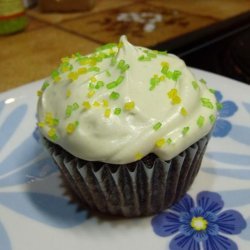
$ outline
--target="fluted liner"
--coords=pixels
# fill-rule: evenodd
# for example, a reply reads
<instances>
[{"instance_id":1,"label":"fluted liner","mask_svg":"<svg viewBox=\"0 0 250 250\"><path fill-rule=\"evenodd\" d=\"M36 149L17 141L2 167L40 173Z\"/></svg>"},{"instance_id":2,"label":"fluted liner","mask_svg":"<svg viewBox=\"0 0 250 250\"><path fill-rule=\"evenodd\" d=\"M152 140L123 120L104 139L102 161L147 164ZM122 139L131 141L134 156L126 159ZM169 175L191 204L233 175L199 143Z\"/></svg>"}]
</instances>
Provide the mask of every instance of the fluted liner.
<instances>
[{"instance_id":1,"label":"fluted liner","mask_svg":"<svg viewBox=\"0 0 250 250\"><path fill-rule=\"evenodd\" d=\"M98 162L91 162L82 160L71 155L59 146L52 143L45 139L43 141L70 187L77 195L82 202L84 206L105 213L129 217L144 216L154 214L167 208L177 201L187 192L199 170L201 163L210 135L207 135L194 144L170 161L164 161L158 158L154 155L150 155L144 159L131 164L115 165Z\"/></svg>"}]
</instances>

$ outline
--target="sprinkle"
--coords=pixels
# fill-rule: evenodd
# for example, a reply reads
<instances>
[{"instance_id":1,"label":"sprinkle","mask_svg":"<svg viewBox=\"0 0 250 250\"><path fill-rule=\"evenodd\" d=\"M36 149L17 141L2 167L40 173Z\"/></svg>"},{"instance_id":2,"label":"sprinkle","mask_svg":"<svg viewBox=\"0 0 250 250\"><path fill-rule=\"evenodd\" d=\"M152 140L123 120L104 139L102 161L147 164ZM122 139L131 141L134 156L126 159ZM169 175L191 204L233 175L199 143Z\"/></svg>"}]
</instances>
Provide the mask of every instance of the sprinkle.
<instances>
[{"instance_id":1,"label":"sprinkle","mask_svg":"<svg viewBox=\"0 0 250 250\"><path fill-rule=\"evenodd\" d=\"M206 84L206 81L204 79L200 79L200 82L204 84Z\"/></svg>"},{"instance_id":2,"label":"sprinkle","mask_svg":"<svg viewBox=\"0 0 250 250\"><path fill-rule=\"evenodd\" d=\"M167 94L170 99L171 99L172 103L173 104L177 104L181 103L181 99L178 95L178 92L176 88L174 88L170 90Z\"/></svg>"},{"instance_id":3,"label":"sprinkle","mask_svg":"<svg viewBox=\"0 0 250 250\"><path fill-rule=\"evenodd\" d=\"M108 107L109 105L108 100L104 99L103 98L102 104L103 102L103 107Z\"/></svg>"},{"instance_id":4,"label":"sprinkle","mask_svg":"<svg viewBox=\"0 0 250 250\"><path fill-rule=\"evenodd\" d=\"M105 71L107 76L110 77L111 75L110 71L108 70Z\"/></svg>"},{"instance_id":5,"label":"sprinkle","mask_svg":"<svg viewBox=\"0 0 250 250\"><path fill-rule=\"evenodd\" d=\"M115 108L114 113L115 115L119 115L121 112L121 108Z\"/></svg>"},{"instance_id":6,"label":"sprinkle","mask_svg":"<svg viewBox=\"0 0 250 250\"><path fill-rule=\"evenodd\" d=\"M203 116L199 116L197 120L197 123L198 127L201 127L199 128L203 127L205 119Z\"/></svg>"},{"instance_id":7,"label":"sprinkle","mask_svg":"<svg viewBox=\"0 0 250 250\"><path fill-rule=\"evenodd\" d=\"M70 97L71 95L71 90L69 89L67 89L66 93L66 97Z\"/></svg>"},{"instance_id":8,"label":"sprinkle","mask_svg":"<svg viewBox=\"0 0 250 250\"><path fill-rule=\"evenodd\" d=\"M93 106L98 107L100 106L100 103L98 101L94 101Z\"/></svg>"},{"instance_id":9,"label":"sprinkle","mask_svg":"<svg viewBox=\"0 0 250 250\"><path fill-rule=\"evenodd\" d=\"M107 84L106 86L109 90L110 89L114 88L121 84L125 77L124 76L120 76L117 78L118 79L114 81Z\"/></svg>"},{"instance_id":10,"label":"sprinkle","mask_svg":"<svg viewBox=\"0 0 250 250\"><path fill-rule=\"evenodd\" d=\"M182 107L180 112L181 112L182 115L185 116L188 114L186 109L183 107Z\"/></svg>"},{"instance_id":11,"label":"sprinkle","mask_svg":"<svg viewBox=\"0 0 250 250\"><path fill-rule=\"evenodd\" d=\"M209 109L213 109L214 107L214 106L210 100L211 99L205 98L201 98L201 102L203 106L209 108Z\"/></svg>"},{"instance_id":12,"label":"sprinkle","mask_svg":"<svg viewBox=\"0 0 250 250\"><path fill-rule=\"evenodd\" d=\"M209 116L209 119L212 124L214 123L216 119L215 114L214 116L213 114Z\"/></svg>"},{"instance_id":13,"label":"sprinkle","mask_svg":"<svg viewBox=\"0 0 250 250\"><path fill-rule=\"evenodd\" d=\"M104 86L104 82L102 81L98 81L95 86L95 89L98 89Z\"/></svg>"},{"instance_id":14,"label":"sprinkle","mask_svg":"<svg viewBox=\"0 0 250 250\"><path fill-rule=\"evenodd\" d=\"M190 128L188 127L184 127L182 130L182 134L185 135L187 134Z\"/></svg>"},{"instance_id":15,"label":"sprinkle","mask_svg":"<svg viewBox=\"0 0 250 250\"><path fill-rule=\"evenodd\" d=\"M149 90L151 91L152 90L158 85L159 85L160 81L160 78L156 75L154 75L150 80L150 86Z\"/></svg>"},{"instance_id":16,"label":"sprinkle","mask_svg":"<svg viewBox=\"0 0 250 250\"><path fill-rule=\"evenodd\" d=\"M132 101L128 102L127 101L124 105L124 109L129 111L130 110L134 109L135 105L136 104Z\"/></svg>"},{"instance_id":17,"label":"sprinkle","mask_svg":"<svg viewBox=\"0 0 250 250\"><path fill-rule=\"evenodd\" d=\"M216 107L218 111L222 109L223 108L223 104L219 102L217 102L216 105Z\"/></svg>"},{"instance_id":18,"label":"sprinkle","mask_svg":"<svg viewBox=\"0 0 250 250\"><path fill-rule=\"evenodd\" d=\"M160 81L164 81L165 80L165 76L163 75L162 75L159 77Z\"/></svg>"},{"instance_id":19,"label":"sprinkle","mask_svg":"<svg viewBox=\"0 0 250 250\"><path fill-rule=\"evenodd\" d=\"M95 66L96 67L90 67L88 70L88 72L94 72L92 71L96 72L99 72L100 70L100 68Z\"/></svg>"},{"instance_id":20,"label":"sprinkle","mask_svg":"<svg viewBox=\"0 0 250 250\"><path fill-rule=\"evenodd\" d=\"M144 56L146 55L142 55L138 57L138 60L141 61L151 61L151 58L149 57Z\"/></svg>"},{"instance_id":21,"label":"sprinkle","mask_svg":"<svg viewBox=\"0 0 250 250\"><path fill-rule=\"evenodd\" d=\"M55 118L53 120L53 125L56 126L59 124L59 119Z\"/></svg>"},{"instance_id":22,"label":"sprinkle","mask_svg":"<svg viewBox=\"0 0 250 250\"><path fill-rule=\"evenodd\" d=\"M77 80L78 76L78 73L76 72L71 72L68 74L68 78L73 81L76 80Z\"/></svg>"},{"instance_id":23,"label":"sprinkle","mask_svg":"<svg viewBox=\"0 0 250 250\"><path fill-rule=\"evenodd\" d=\"M90 89L94 89L95 87L95 86L91 81L88 86Z\"/></svg>"},{"instance_id":24,"label":"sprinkle","mask_svg":"<svg viewBox=\"0 0 250 250\"><path fill-rule=\"evenodd\" d=\"M216 90L211 88L209 88L209 91L213 94L217 93L216 92Z\"/></svg>"},{"instance_id":25,"label":"sprinkle","mask_svg":"<svg viewBox=\"0 0 250 250\"><path fill-rule=\"evenodd\" d=\"M67 105L65 113L66 115L66 117L70 117L72 113L73 109L71 105Z\"/></svg>"},{"instance_id":26,"label":"sprinkle","mask_svg":"<svg viewBox=\"0 0 250 250\"><path fill-rule=\"evenodd\" d=\"M41 89L43 92L49 85L49 83L48 82L44 82Z\"/></svg>"},{"instance_id":27,"label":"sprinkle","mask_svg":"<svg viewBox=\"0 0 250 250\"><path fill-rule=\"evenodd\" d=\"M172 77L172 80L177 81L181 75L182 74L181 71L177 70L174 70Z\"/></svg>"},{"instance_id":28,"label":"sprinkle","mask_svg":"<svg viewBox=\"0 0 250 250\"><path fill-rule=\"evenodd\" d=\"M109 96L109 98L115 100L119 98L120 94L118 92L114 92L114 90Z\"/></svg>"},{"instance_id":29,"label":"sprinkle","mask_svg":"<svg viewBox=\"0 0 250 250\"><path fill-rule=\"evenodd\" d=\"M107 118L109 118L111 113L111 109L106 109L104 113L104 116Z\"/></svg>"},{"instance_id":30,"label":"sprinkle","mask_svg":"<svg viewBox=\"0 0 250 250\"><path fill-rule=\"evenodd\" d=\"M38 121L37 126L42 128L43 126L44 128L45 124L44 122L39 122Z\"/></svg>"},{"instance_id":31,"label":"sprinkle","mask_svg":"<svg viewBox=\"0 0 250 250\"><path fill-rule=\"evenodd\" d=\"M170 90L167 94L169 98L172 98L177 95L177 90L178 89L174 88Z\"/></svg>"},{"instance_id":32,"label":"sprinkle","mask_svg":"<svg viewBox=\"0 0 250 250\"><path fill-rule=\"evenodd\" d=\"M157 123L153 125L153 129L156 131L160 129L162 125L162 123L161 122L157 122Z\"/></svg>"},{"instance_id":33,"label":"sprinkle","mask_svg":"<svg viewBox=\"0 0 250 250\"><path fill-rule=\"evenodd\" d=\"M90 109L91 108L91 104L87 101L84 101L83 104L82 104L85 109Z\"/></svg>"},{"instance_id":34,"label":"sprinkle","mask_svg":"<svg viewBox=\"0 0 250 250\"><path fill-rule=\"evenodd\" d=\"M83 67L82 67L78 69L77 72L79 75L82 74L88 73L86 72L88 71L87 68Z\"/></svg>"},{"instance_id":35,"label":"sprinkle","mask_svg":"<svg viewBox=\"0 0 250 250\"><path fill-rule=\"evenodd\" d=\"M165 75L168 79L172 79L173 77L173 72L171 71L169 69Z\"/></svg>"},{"instance_id":36,"label":"sprinkle","mask_svg":"<svg viewBox=\"0 0 250 250\"><path fill-rule=\"evenodd\" d=\"M89 98L94 97L92 96L96 93L95 92L94 90L90 90L87 94L88 99Z\"/></svg>"},{"instance_id":37,"label":"sprinkle","mask_svg":"<svg viewBox=\"0 0 250 250\"><path fill-rule=\"evenodd\" d=\"M166 142L169 144L173 143L172 142L172 139L170 138L168 138Z\"/></svg>"},{"instance_id":38,"label":"sprinkle","mask_svg":"<svg viewBox=\"0 0 250 250\"><path fill-rule=\"evenodd\" d=\"M169 69L169 65L166 65L162 67L161 72L162 74L167 75Z\"/></svg>"},{"instance_id":39,"label":"sprinkle","mask_svg":"<svg viewBox=\"0 0 250 250\"><path fill-rule=\"evenodd\" d=\"M56 131L55 128L51 128L48 132L48 135L50 138L51 139L54 141L59 137L56 135Z\"/></svg>"},{"instance_id":40,"label":"sprinkle","mask_svg":"<svg viewBox=\"0 0 250 250\"><path fill-rule=\"evenodd\" d=\"M174 96L172 99L172 104L177 104L181 103L181 98L178 96Z\"/></svg>"},{"instance_id":41,"label":"sprinkle","mask_svg":"<svg viewBox=\"0 0 250 250\"><path fill-rule=\"evenodd\" d=\"M128 68L129 70L129 65L125 63L125 60L120 60L118 63L117 68L121 70L121 73L124 73Z\"/></svg>"},{"instance_id":42,"label":"sprinkle","mask_svg":"<svg viewBox=\"0 0 250 250\"><path fill-rule=\"evenodd\" d=\"M76 103L73 103L72 108L72 110L77 110L79 107L78 103L74 102Z\"/></svg>"},{"instance_id":43,"label":"sprinkle","mask_svg":"<svg viewBox=\"0 0 250 250\"><path fill-rule=\"evenodd\" d=\"M59 74L58 70L53 70L51 74L51 77L54 79L58 77L59 75Z\"/></svg>"},{"instance_id":44,"label":"sprinkle","mask_svg":"<svg viewBox=\"0 0 250 250\"><path fill-rule=\"evenodd\" d=\"M123 76L119 76L116 81L119 86L120 82L121 84L122 82L123 81L125 77Z\"/></svg>"},{"instance_id":45,"label":"sprinkle","mask_svg":"<svg viewBox=\"0 0 250 250\"><path fill-rule=\"evenodd\" d=\"M166 143L166 139L165 138L161 138L159 139L155 142L155 146L159 148L160 148Z\"/></svg>"},{"instance_id":46,"label":"sprinkle","mask_svg":"<svg viewBox=\"0 0 250 250\"><path fill-rule=\"evenodd\" d=\"M102 51L108 49L112 49L112 48L117 46L117 44L115 43L110 43L103 45L97 48L96 49L97 52Z\"/></svg>"},{"instance_id":47,"label":"sprinkle","mask_svg":"<svg viewBox=\"0 0 250 250\"><path fill-rule=\"evenodd\" d=\"M65 62L61 64L60 67L61 72L64 73L73 69L73 66L67 62Z\"/></svg>"},{"instance_id":48,"label":"sprinkle","mask_svg":"<svg viewBox=\"0 0 250 250\"><path fill-rule=\"evenodd\" d=\"M77 126L79 123L80 122L77 122L73 123L69 123L66 128L66 132L69 134L72 134L75 130Z\"/></svg>"},{"instance_id":49,"label":"sprinkle","mask_svg":"<svg viewBox=\"0 0 250 250\"><path fill-rule=\"evenodd\" d=\"M92 76L90 79L91 82L93 83L97 81L95 76Z\"/></svg>"},{"instance_id":50,"label":"sprinkle","mask_svg":"<svg viewBox=\"0 0 250 250\"><path fill-rule=\"evenodd\" d=\"M40 96L38 97L42 96L42 93L44 93L40 90L37 91L37 96Z\"/></svg>"},{"instance_id":51,"label":"sprinkle","mask_svg":"<svg viewBox=\"0 0 250 250\"><path fill-rule=\"evenodd\" d=\"M161 66L164 67L170 68L169 67L169 63L165 61L163 61L162 63L161 61Z\"/></svg>"},{"instance_id":52,"label":"sprinkle","mask_svg":"<svg viewBox=\"0 0 250 250\"><path fill-rule=\"evenodd\" d=\"M65 58L61 58L61 62L64 63L69 62L69 59L71 58L67 57L63 57Z\"/></svg>"},{"instance_id":53,"label":"sprinkle","mask_svg":"<svg viewBox=\"0 0 250 250\"><path fill-rule=\"evenodd\" d=\"M143 154L139 152L138 151L135 155L135 160L141 160L143 158Z\"/></svg>"},{"instance_id":54,"label":"sprinkle","mask_svg":"<svg viewBox=\"0 0 250 250\"><path fill-rule=\"evenodd\" d=\"M197 90L199 87L198 83L196 81L192 81L192 85L195 90Z\"/></svg>"}]
</instances>

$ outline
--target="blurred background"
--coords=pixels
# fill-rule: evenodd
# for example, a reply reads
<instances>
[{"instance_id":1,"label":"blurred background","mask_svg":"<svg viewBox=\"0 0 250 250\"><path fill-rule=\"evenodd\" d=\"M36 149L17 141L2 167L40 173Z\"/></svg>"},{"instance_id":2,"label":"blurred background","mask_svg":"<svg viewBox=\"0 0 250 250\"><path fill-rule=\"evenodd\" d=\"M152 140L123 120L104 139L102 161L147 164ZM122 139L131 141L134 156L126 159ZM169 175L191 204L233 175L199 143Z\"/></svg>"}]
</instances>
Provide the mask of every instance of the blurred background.
<instances>
[{"instance_id":1,"label":"blurred background","mask_svg":"<svg viewBox=\"0 0 250 250\"><path fill-rule=\"evenodd\" d=\"M90 53L101 44L118 41L120 35L124 34L128 36L129 41L135 44L174 53L184 59L189 66L206 70L232 78L250 84L250 0L139 0L39 0L0 0L0 92L46 77L60 63L60 58L78 52L82 54Z\"/></svg>"}]
</instances>

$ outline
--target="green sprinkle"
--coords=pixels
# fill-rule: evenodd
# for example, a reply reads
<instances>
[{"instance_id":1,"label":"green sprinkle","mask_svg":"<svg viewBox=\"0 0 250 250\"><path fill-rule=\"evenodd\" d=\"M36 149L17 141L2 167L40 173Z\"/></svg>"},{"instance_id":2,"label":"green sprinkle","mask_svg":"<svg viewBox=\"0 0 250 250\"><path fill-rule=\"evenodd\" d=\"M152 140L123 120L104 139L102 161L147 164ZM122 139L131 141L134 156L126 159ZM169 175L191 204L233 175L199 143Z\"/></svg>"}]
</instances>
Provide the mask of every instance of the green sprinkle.
<instances>
[{"instance_id":1,"label":"green sprinkle","mask_svg":"<svg viewBox=\"0 0 250 250\"><path fill-rule=\"evenodd\" d=\"M96 67L90 67L88 70L88 72L93 72L91 71L98 72L100 71L100 68L95 66Z\"/></svg>"},{"instance_id":2,"label":"green sprinkle","mask_svg":"<svg viewBox=\"0 0 250 250\"><path fill-rule=\"evenodd\" d=\"M159 130L162 125L162 123L161 122L157 122L153 127L153 128L155 131Z\"/></svg>"},{"instance_id":3,"label":"green sprinkle","mask_svg":"<svg viewBox=\"0 0 250 250\"><path fill-rule=\"evenodd\" d=\"M122 82L123 81L125 77L123 76L119 76L116 81L119 86L120 82L121 84Z\"/></svg>"},{"instance_id":4,"label":"green sprinkle","mask_svg":"<svg viewBox=\"0 0 250 250\"><path fill-rule=\"evenodd\" d=\"M53 125L56 126L59 124L59 119L55 118L53 120Z\"/></svg>"},{"instance_id":5,"label":"green sprinkle","mask_svg":"<svg viewBox=\"0 0 250 250\"><path fill-rule=\"evenodd\" d=\"M182 74L181 71L177 70L176 69L173 73L172 78L172 80L177 81L178 79L181 75Z\"/></svg>"},{"instance_id":6,"label":"green sprinkle","mask_svg":"<svg viewBox=\"0 0 250 250\"><path fill-rule=\"evenodd\" d=\"M59 74L58 70L53 70L51 74L51 76L53 79L59 76Z\"/></svg>"},{"instance_id":7,"label":"green sprinkle","mask_svg":"<svg viewBox=\"0 0 250 250\"><path fill-rule=\"evenodd\" d=\"M185 135L187 134L190 128L188 127L184 127L182 130L182 134Z\"/></svg>"},{"instance_id":8,"label":"green sprinkle","mask_svg":"<svg viewBox=\"0 0 250 250\"><path fill-rule=\"evenodd\" d=\"M77 110L79 107L78 103L74 102L76 103L73 103L72 108L72 110Z\"/></svg>"},{"instance_id":9,"label":"green sprinkle","mask_svg":"<svg viewBox=\"0 0 250 250\"><path fill-rule=\"evenodd\" d=\"M120 60L118 63L117 68L120 68L124 66L125 64L125 60Z\"/></svg>"},{"instance_id":10,"label":"green sprinkle","mask_svg":"<svg viewBox=\"0 0 250 250\"><path fill-rule=\"evenodd\" d=\"M48 82L44 82L41 89L43 92L49 85L49 83Z\"/></svg>"},{"instance_id":11,"label":"green sprinkle","mask_svg":"<svg viewBox=\"0 0 250 250\"><path fill-rule=\"evenodd\" d=\"M204 84L206 84L206 81L204 79L200 79L200 82Z\"/></svg>"},{"instance_id":12,"label":"green sprinkle","mask_svg":"<svg viewBox=\"0 0 250 250\"><path fill-rule=\"evenodd\" d=\"M214 116L213 114L209 116L209 119L212 124L214 123L216 119L215 114Z\"/></svg>"},{"instance_id":13,"label":"green sprinkle","mask_svg":"<svg viewBox=\"0 0 250 250\"><path fill-rule=\"evenodd\" d=\"M66 117L70 117L72 113L73 109L71 105L67 105L65 113L66 115Z\"/></svg>"},{"instance_id":14,"label":"green sprinkle","mask_svg":"<svg viewBox=\"0 0 250 250\"><path fill-rule=\"evenodd\" d=\"M170 138L169 138L165 141L169 144L173 143L172 142L172 139Z\"/></svg>"},{"instance_id":15,"label":"green sprinkle","mask_svg":"<svg viewBox=\"0 0 250 250\"><path fill-rule=\"evenodd\" d=\"M95 87L95 85L91 82L90 82L88 87L91 89L94 89Z\"/></svg>"},{"instance_id":16,"label":"green sprinkle","mask_svg":"<svg viewBox=\"0 0 250 250\"><path fill-rule=\"evenodd\" d=\"M199 128L200 126L200 128L203 127L205 119L204 116L199 116L197 120L197 124Z\"/></svg>"},{"instance_id":17,"label":"green sprinkle","mask_svg":"<svg viewBox=\"0 0 250 250\"><path fill-rule=\"evenodd\" d=\"M115 100L119 98L120 96L121 95L117 92L115 92L113 91L109 96L109 98Z\"/></svg>"},{"instance_id":18,"label":"green sprinkle","mask_svg":"<svg viewBox=\"0 0 250 250\"><path fill-rule=\"evenodd\" d=\"M156 75L154 76L150 79L150 90L153 90L160 82L160 78Z\"/></svg>"},{"instance_id":19,"label":"green sprinkle","mask_svg":"<svg viewBox=\"0 0 250 250\"><path fill-rule=\"evenodd\" d=\"M211 88L208 90L213 94L217 93L216 92L216 90Z\"/></svg>"},{"instance_id":20,"label":"green sprinkle","mask_svg":"<svg viewBox=\"0 0 250 250\"><path fill-rule=\"evenodd\" d=\"M198 83L196 81L192 81L192 85L195 90L197 90L199 87Z\"/></svg>"},{"instance_id":21,"label":"green sprinkle","mask_svg":"<svg viewBox=\"0 0 250 250\"><path fill-rule=\"evenodd\" d=\"M119 115L121 112L121 108L115 108L114 113L115 115Z\"/></svg>"},{"instance_id":22,"label":"green sprinkle","mask_svg":"<svg viewBox=\"0 0 250 250\"><path fill-rule=\"evenodd\" d=\"M75 121L75 126L78 126L79 125L79 121Z\"/></svg>"},{"instance_id":23,"label":"green sprinkle","mask_svg":"<svg viewBox=\"0 0 250 250\"><path fill-rule=\"evenodd\" d=\"M166 71L168 72L164 75L169 79L172 79L173 77L173 72L171 71Z\"/></svg>"},{"instance_id":24,"label":"green sprinkle","mask_svg":"<svg viewBox=\"0 0 250 250\"><path fill-rule=\"evenodd\" d=\"M99 89L104 86L104 82L102 81L98 81L95 86L95 89Z\"/></svg>"},{"instance_id":25,"label":"green sprinkle","mask_svg":"<svg viewBox=\"0 0 250 250\"><path fill-rule=\"evenodd\" d=\"M203 106L209 108L209 109L213 109L214 107L214 106L210 100L211 99L206 98L202 98L200 99Z\"/></svg>"},{"instance_id":26,"label":"green sprinkle","mask_svg":"<svg viewBox=\"0 0 250 250\"><path fill-rule=\"evenodd\" d=\"M167 74L169 67L167 66L163 66L161 72L162 73L165 75Z\"/></svg>"},{"instance_id":27,"label":"green sprinkle","mask_svg":"<svg viewBox=\"0 0 250 250\"><path fill-rule=\"evenodd\" d=\"M97 48L96 49L97 52L108 49L111 49L118 46L117 45L116 43L109 43L104 45L103 45Z\"/></svg>"},{"instance_id":28,"label":"green sprinkle","mask_svg":"<svg viewBox=\"0 0 250 250\"><path fill-rule=\"evenodd\" d=\"M218 111L222 109L223 108L223 104L219 102L217 102L216 105L216 107Z\"/></svg>"},{"instance_id":29,"label":"green sprinkle","mask_svg":"<svg viewBox=\"0 0 250 250\"><path fill-rule=\"evenodd\" d=\"M111 74L109 70L106 70L106 74L109 78L111 75Z\"/></svg>"},{"instance_id":30,"label":"green sprinkle","mask_svg":"<svg viewBox=\"0 0 250 250\"><path fill-rule=\"evenodd\" d=\"M111 89L117 87L118 85L116 81L114 81L109 83L105 86L109 89Z\"/></svg>"}]
</instances>

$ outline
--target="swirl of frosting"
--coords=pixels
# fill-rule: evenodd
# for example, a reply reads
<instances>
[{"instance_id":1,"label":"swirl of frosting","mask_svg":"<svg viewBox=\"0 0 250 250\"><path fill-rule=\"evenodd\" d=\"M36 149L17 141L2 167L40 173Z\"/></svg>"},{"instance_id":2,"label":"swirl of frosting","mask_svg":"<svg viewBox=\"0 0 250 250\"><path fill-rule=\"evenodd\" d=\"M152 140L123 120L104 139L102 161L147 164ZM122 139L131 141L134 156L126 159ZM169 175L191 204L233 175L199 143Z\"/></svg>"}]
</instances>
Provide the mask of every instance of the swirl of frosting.
<instances>
[{"instance_id":1,"label":"swirl of frosting","mask_svg":"<svg viewBox=\"0 0 250 250\"><path fill-rule=\"evenodd\" d=\"M38 125L43 135L49 140L59 145L74 156L90 161L99 161L114 164L124 164L136 161L150 153L154 153L163 160L169 160L177 155L211 131L216 118L216 102L213 92L208 89L204 80L197 81L181 59L174 55L135 46L129 43L124 35L118 44L107 44L97 49L94 53L84 56L77 53L71 57L62 58L62 63L43 84L42 88L38 92L39 97L38 106Z\"/></svg>"}]
</instances>

